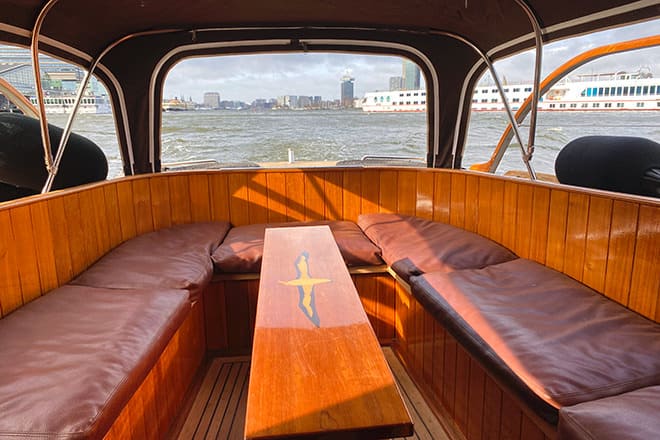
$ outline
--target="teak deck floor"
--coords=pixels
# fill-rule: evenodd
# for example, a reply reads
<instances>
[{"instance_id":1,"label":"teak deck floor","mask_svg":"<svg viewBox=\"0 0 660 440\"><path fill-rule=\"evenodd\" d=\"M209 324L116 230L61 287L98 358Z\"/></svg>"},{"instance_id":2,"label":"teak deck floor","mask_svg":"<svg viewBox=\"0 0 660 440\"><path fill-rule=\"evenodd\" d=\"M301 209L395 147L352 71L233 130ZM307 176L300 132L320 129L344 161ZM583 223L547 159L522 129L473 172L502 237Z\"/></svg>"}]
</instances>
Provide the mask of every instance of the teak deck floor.
<instances>
[{"instance_id":1,"label":"teak deck floor","mask_svg":"<svg viewBox=\"0 0 660 440\"><path fill-rule=\"evenodd\" d=\"M231 358L215 358L210 363L208 369L181 429L176 438L180 440L199 439L243 439L244 431L250 359L249 357L235 357ZM391 349L384 347L384 354L393 372L413 421L416 433L407 439L430 440L445 440L450 438L425 402Z\"/></svg>"}]
</instances>

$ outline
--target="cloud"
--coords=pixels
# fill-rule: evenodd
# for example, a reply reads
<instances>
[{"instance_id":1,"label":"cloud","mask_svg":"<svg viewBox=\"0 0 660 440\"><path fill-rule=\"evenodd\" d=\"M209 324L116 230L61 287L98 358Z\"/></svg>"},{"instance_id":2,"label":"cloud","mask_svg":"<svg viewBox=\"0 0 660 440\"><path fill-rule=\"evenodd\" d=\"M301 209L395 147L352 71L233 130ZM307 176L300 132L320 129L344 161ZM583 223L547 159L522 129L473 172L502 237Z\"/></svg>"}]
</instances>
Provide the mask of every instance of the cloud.
<instances>
[{"instance_id":1,"label":"cloud","mask_svg":"<svg viewBox=\"0 0 660 440\"><path fill-rule=\"evenodd\" d=\"M165 97L182 96L201 102L204 92L219 92L223 100L239 100L250 102L258 98L274 98L281 95L321 95L325 99L338 99L340 95L340 79L346 70L350 69L355 80L355 96L360 97L369 91L388 90L390 76L401 76L401 58L388 56L323 53L303 53L248 55L199 58L182 61L170 71L165 84ZM591 48L619 41L660 34L660 20L647 22L547 44L544 48L543 65L543 75L547 74L575 55ZM632 71L647 66L656 76L660 76L660 47L650 49L616 55L592 62L580 69L581 72L610 72L623 70ZM499 75L505 77L508 82L530 82L533 75L534 56L531 50L494 63Z\"/></svg>"}]
</instances>

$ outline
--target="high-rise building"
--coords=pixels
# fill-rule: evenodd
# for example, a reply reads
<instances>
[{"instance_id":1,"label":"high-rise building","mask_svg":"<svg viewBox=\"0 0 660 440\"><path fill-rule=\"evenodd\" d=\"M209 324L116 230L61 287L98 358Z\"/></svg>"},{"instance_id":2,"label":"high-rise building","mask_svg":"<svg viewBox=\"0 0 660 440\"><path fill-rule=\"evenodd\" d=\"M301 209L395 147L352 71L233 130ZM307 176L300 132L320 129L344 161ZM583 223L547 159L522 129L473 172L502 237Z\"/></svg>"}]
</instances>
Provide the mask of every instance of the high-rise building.
<instances>
[{"instance_id":1,"label":"high-rise building","mask_svg":"<svg viewBox=\"0 0 660 440\"><path fill-rule=\"evenodd\" d=\"M206 92L203 96L203 106L207 108L216 109L220 107L220 94L217 92Z\"/></svg>"},{"instance_id":2,"label":"high-rise building","mask_svg":"<svg viewBox=\"0 0 660 440\"><path fill-rule=\"evenodd\" d=\"M354 97L354 78L347 73L341 78L341 106L345 108L349 108L353 107Z\"/></svg>"},{"instance_id":3,"label":"high-rise building","mask_svg":"<svg viewBox=\"0 0 660 440\"><path fill-rule=\"evenodd\" d=\"M396 76L394 77L390 77L389 80L389 91L397 91L402 90L403 86L403 78L400 76Z\"/></svg>"},{"instance_id":4,"label":"high-rise building","mask_svg":"<svg viewBox=\"0 0 660 440\"><path fill-rule=\"evenodd\" d=\"M420 87L420 69L416 64L411 61L407 60L403 60L402 69L402 74L403 90L418 90Z\"/></svg>"}]
</instances>

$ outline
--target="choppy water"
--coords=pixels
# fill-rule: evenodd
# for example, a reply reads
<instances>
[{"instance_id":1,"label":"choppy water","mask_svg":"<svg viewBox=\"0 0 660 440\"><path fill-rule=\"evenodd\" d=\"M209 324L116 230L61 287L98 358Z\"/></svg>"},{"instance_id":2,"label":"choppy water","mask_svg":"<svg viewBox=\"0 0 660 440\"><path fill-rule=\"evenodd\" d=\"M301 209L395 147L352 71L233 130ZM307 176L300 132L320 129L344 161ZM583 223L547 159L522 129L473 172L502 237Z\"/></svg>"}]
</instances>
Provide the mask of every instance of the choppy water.
<instances>
[{"instance_id":1,"label":"choppy water","mask_svg":"<svg viewBox=\"0 0 660 440\"><path fill-rule=\"evenodd\" d=\"M274 111L261 113L230 111L167 112L163 116L163 162L210 159L222 162L253 161L287 161L289 148L293 150L296 160L331 161L360 158L364 155L392 155L426 157L426 115L417 113L395 114L371 114L358 111ZM538 172L554 173L554 157L566 143L579 136L598 134L635 135L660 141L660 115L655 112L587 113L539 113L536 148L533 164ZM506 125L506 114L489 112L472 114L463 165L487 161ZM113 120L110 115L78 115L73 131L92 139L107 153L111 178L123 175ZM523 169L519 147L515 143L506 153L498 172L503 172L509 169ZM49 122L63 126L66 120L64 115L49 115ZM523 129L525 143L527 131Z\"/></svg>"}]
</instances>

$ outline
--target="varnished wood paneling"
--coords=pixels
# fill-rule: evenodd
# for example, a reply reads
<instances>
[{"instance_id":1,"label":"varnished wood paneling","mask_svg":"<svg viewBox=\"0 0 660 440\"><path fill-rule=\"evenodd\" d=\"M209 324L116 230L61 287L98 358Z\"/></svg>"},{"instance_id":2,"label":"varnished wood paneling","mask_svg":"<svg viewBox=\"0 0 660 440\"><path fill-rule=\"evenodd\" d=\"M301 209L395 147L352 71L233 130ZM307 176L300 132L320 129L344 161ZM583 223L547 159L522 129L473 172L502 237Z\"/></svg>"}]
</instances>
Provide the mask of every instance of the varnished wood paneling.
<instances>
[{"instance_id":1,"label":"varnished wood paneling","mask_svg":"<svg viewBox=\"0 0 660 440\"><path fill-rule=\"evenodd\" d=\"M217 173L209 176L209 181L211 204L211 216L213 221L231 221L229 203L230 198L228 184L228 175Z\"/></svg>"},{"instance_id":2,"label":"varnished wood paneling","mask_svg":"<svg viewBox=\"0 0 660 440\"><path fill-rule=\"evenodd\" d=\"M325 201L324 205L325 213L324 218L328 220L343 220L344 217L343 212L343 174L338 171L326 171L324 174L325 185L324 196Z\"/></svg>"},{"instance_id":3,"label":"varnished wood paneling","mask_svg":"<svg viewBox=\"0 0 660 440\"><path fill-rule=\"evenodd\" d=\"M132 184L131 179L116 183L117 196L122 238L122 242L137 236L137 229L135 217L135 211Z\"/></svg>"},{"instance_id":4,"label":"varnished wood paneling","mask_svg":"<svg viewBox=\"0 0 660 440\"><path fill-rule=\"evenodd\" d=\"M416 215L416 209L417 179L418 173L414 171L400 171L397 175L397 189L396 187L398 204L396 211L395 212L405 215Z\"/></svg>"},{"instance_id":5,"label":"varnished wood paneling","mask_svg":"<svg viewBox=\"0 0 660 440\"><path fill-rule=\"evenodd\" d=\"M169 184L171 212L171 222L173 225L190 223L192 220L192 209L191 202L190 183L187 175L177 175L175 174L169 178Z\"/></svg>"},{"instance_id":6,"label":"varnished wood paneling","mask_svg":"<svg viewBox=\"0 0 660 440\"><path fill-rule=\"evenodd\" d=\"M429 172L418 172L417 175L415 216L425 218L431 220L433 219L434 180L434 174Z\"/></svg>"},{"instance_id":7,"label":"varnished wood paneling","mask_svg":"<svg viewBox=\"0 0 660 440\"><path fill-rule=\"evenodd\" d=\"M203 174L197 175L190 175L189 178L190 198L191 210L191 218L192 222L206 222L211 221L211 209L210 194L209 179L207 175Z\"/></svg>"},{"instance_id":8,"label":"varnished wood paneling","mask_svg":"<svg viewBox=\"0 0 660 440\"><path fill-rule=\"evenodd\" d=\"M467 176L466 180L465 213L465 219L464 228L471 232L477 232L479 212L479 180L477 176Z\"/></svg>"},{"instance_id":9,"label":"varnished wood paneling","mask_svg":"<svg viewBox=\"0 0 660 440\"><path fill-rule=\"evenodd\" d=\"M303 173L299 172L285 173L286 189L286 203L287 221L301 221L305 220L305 177Z\"/></svg>"},{"instance_id":10,"label":"varnished wood paneling","mask_svg":"<svg viewBox=\"0 0 660 440\"><path fill-rule=\"evenodd\" d=\"M305 213L304 220L319 220L323 219L325 213L324 202L324 181L322 172L310 172L305 174L305 188L304 197Z\"/></svg>"},{"instance_id":11,"label":"varnished wood paneling","mask_svg":"<svg viewBox=\"0 0 660 440\"><path fill-rule=\"evenodd\" d=\"M398 173L395 171L380 171L380 177L379 194L378 198L379 212L388 213L393 213L397 212L398 204L398 193L397 189L398 181Z\"/></svg>"},{"instance_id":12,"label":"varnished wood paneling","mask_svg":"<svg viewBox=\"0 0 660 440\"><path fill-rule=\"evenodd\" d=\"M268 198L267 175L263 173L257 173L252 175L248 183L248 195L249 207L248 211L249 215L249 222L254 224L267 223L268 221Z\"/></svg>"},{"instance_id":13,"label":"varnished wood paneling","mask_svg":"<svg viewBox=\"0 0 660 440\"><path fill-rule=\"evenodd\" d=\"M47 202L44 201L30 205L32 223L34 236L38 239L39 244L36 253L42 294L50 291L58 286L57 269L53 244L53 239L50 227Z\"/></svg>"},{"instance_id":14,"label":"varnished wood paneling","mask_svg":"<svg viewBox=\"0 0 660 440\"><path fill-rule=\"evenodd\" d=\"M613 205L607 266L604 292L607 296L624 305L628 305L634 253L635 249L635 241L630 237L635 237L637 229L639 206L633 203L614 201Z\"/></svg>"},{"instance_id":15,"label":"varnished wood paneling","mask_svg":"<svg viewBox=\"0 0 660 440\"><path fill-rule=\"evenodd\" d=\"M501 228L502 229L501 244L515 252L516 252L516 243L517 227L518 213L517 209L519 184L515 182L506 181L504 185L503 206Z\"/></svg>"},{"instance_id":16,"label":"varnished wood paneling","mask_svg":"<svg viewBox=\"0 0 660 440\"><path fill-rule=\"evenodd\" d=\"M569 195L568 216L566 231L566 244L564 258L563 272L575 279L581 282L583 275L586 241L586 237L588 221L589 203L589 195L573 193Z\"/></svg>"},{"instance_id":17,"label":"varnished wood paneling","mask_svg":"<svg viewBox=\"0 0 660 440\"><path fill-rule=\"evenodd\" d=\"M529 253L529 258L542 264L546 264L546 254L548 243L549 209L550 205L550 190L547 188L541 188L534 188L531 232L529 237L534 239L530 240Z\"/></svg>"},{"instance_id":18,"label":"varnished wood paneling","mask_svg":"<svg viewBox=\"0 0 660 440\"><path fill-rule=\"evenodd\" d=\"M593 289L603 292L605 283L605 276L607 265L610 230L612 214L612 201L601 197L591 197L589 209L589 217L588 221L585 251L584 269L582 278L582 282Z\"/></svg>"},{"instance_id":19,"label":"varnished wood paneling","mask_svg":"<svg viewBox=\"0 0 660 440\"><path fill-rule=\"evenodd\" d=\"M466 204L467 203L466 196L466 176L462 174L452 174L451 177L450 202L450 223L455 226L461 228L465 228Z\"/></svg>"},{"instance_id":20,"label":"varnished wood paneling","mask_svg":"<svg viewBox=\"0 0 660 440\"><path fill-rule=\"evenodd\" d=\"M434 205L434 209L433 220L446 223L450 223L451 189L451 174L445 173L437 173L435 176Z\"/></svg>"},{"instance_id":21,"label":"varnished wood paneling","mask_svg":"<svg viewBox=\"0 0 660 440\"><path fill-rule=\"evenodd\" d=\"M550 202L548 232L548 246L546 254L546 265L558 271L563 271L566 245L566 228L568 220L568 207L569 193L565 191L551 190Z\"/></svg>"},{"instance_id":22,"label":"varnished wood paneling","mask_svg":"<svg viewBox=\"0 0 660 440\"><path fill-rule=\"evenodd\" d=\"M36 279L25 264L14 263L22 272L17 286L30 297L68 281L110 249L139 234L180 222L212 220L231 220L236 224L314 218L356 219L361 212L398 211L460 224L511 248L519 254L545 264L584 282L623 304L634 304L634 309L655 320L658 313L657 279L650 268L658 265L658 254L652 252L657 228L657 202L628 196L614 196L583 189L555 186L458 171L369 169L315 170L276 170L181 173L138 176L70 190L25 202L4 204L2 208L14 228L19 224L32 226L12 232L22 236L5 243L14 258L37 258L39 289L35 290Z\"/></svg>"},{"instance_id":23,"label":"varnished wood paneling","mask_svg":"<svg viewBox=\"0 0 660 440\"><path fill-rule=\"evenodd\" d=\"M145 179L133 180L133 199L137 234L143 234L154 230L152 203L149 180Z\"/></svg>"},{"instance_id":24,"label":"varnished wood paneling","mask_svg":"<svg viewBox=\"0 0 660 440\"><path fill-rule=\"evenodd\" d=\"M660 256L660 207L641 206L639 212L639 219L631 285L631 292L629 302L629 307L637 312L660 322L660 271L658 263Z\"/></svg>"},{"instance_id":25,"label":"varnished wood paneling","mask_svg":"<svg viewBox=\"0 0 660 440\"><path fill-rule=\"evenodd\" d=\"M8 211L0 211L0 276L3 281L3 288L0 292L0 312L4 316L21 306L23 302L16 250L10 245L15 242L13 235L10 214Z\"/></svg>"},{"instance_id":26,"label":"varnished wood paneling","mask_svg":"<svg viewBox=\"0 0 660 440\"><path fill-rule=\"evenodd\" d=\"M375 170L365 170L359 173L361 180L361 204L360 213L375 213L379 212L380 181L380 172Z\"/></svg>"},{"instance_id":27,"label":"varnished wood paneling","mask_svg":"<svg viewBox=\"0 0 660 440\"><path fill-rule=\"evenodd\" d=\"M26 303L40 296L41 292L41 284L37 259L38 252L33 234L33 225L30 210L30 206L21 206L11 211L11 225L8 232L13 234L13 240L24 243L21 252L16 253L16 264L18 269L22 294L22 302Z\"/></svg>"},{"instance_id":28,"label":"varnished wood paneling","mask_svg":"<svg viewBox=\"0 0 660 440\"><path fill-rule=\"evenodd\" d=\"M362 212L361 206L362 196L362 174L354 171L343 171L343 195L342 199L343 203L343 216L345 220L357 222L358 217Z\"/></svg>"},{"instance_id":29,"label":"varnished wood paneling","mask_svg":"<svg viewBox=\"0 0 660 440\"><path fill-rule=\"evenodd\" d=\"M62 196L48 201L48 206L51 230L51 235L53 238L53 248L57 272L58 284L61 285L70 280L74 274L70 247L75 245L69 235L69 228L64 207L64 201Z\"/></svg>"},{"instance_id":30,"label":"varnished wood paneling","mask_svg":"<svg viewBox=\"0 0 660 440\"><path fill-rule=\"evenodd\" d=\"M227 177L227 188L229 199L229 210L231 223L235 226L250 224L249 213L248 186L247 187L248 179L252 177L252 173L248 174L238 173L230 173Z\"/></svg>"},{"instance_id":31,"label":"varnished wood paneling","mask_svg":"<svg viewBox=\"0 0 660 440\"><path fill-rule=\"evenodd\" d=\"M503 228L504 198L505 186L504 181L498 180L491 181L491 199L492 201L490 205L490 218L491 218L488 237L497 242L503 244Z\"/></svg>"},{"instance_id":32,"label":"varnished wood paneling","mask_svg":"<svg viewBox=\"0 0 660 440\"><path fill-rule=\"evenodd\" d=\"M163 176L161 177L154 177L149 180L152 202L152 212L154 225L154 229L157 230L172 226L172 218L173 210L179 209L174 202L170 203L170 182L174 182L170 178L170 176Z\"/></svg>"},{"instance_id":33,"label":"varnished wood paneling","mask_svg":"<svg viewBox=\"0 0 660 440\"><path fill-rule=\"evenodd\" d=\"M519 185L516 210L515 237L515 246L512 248L517 255L523 258L529 258L530 254L532 219L534 208L534 188L530 185Z\"/></svg>"},{"instance_id":34,"label":"varnished wood paneling","mask_svg":"<svg viewBox=\"0 0 660 440\"><path fill-rule=\"evenodd\" d=\"M280 173L267 173L268 200L268 222L283 222L287 221L286 179L285 175Z\"/></svg>"}]
</instances>

